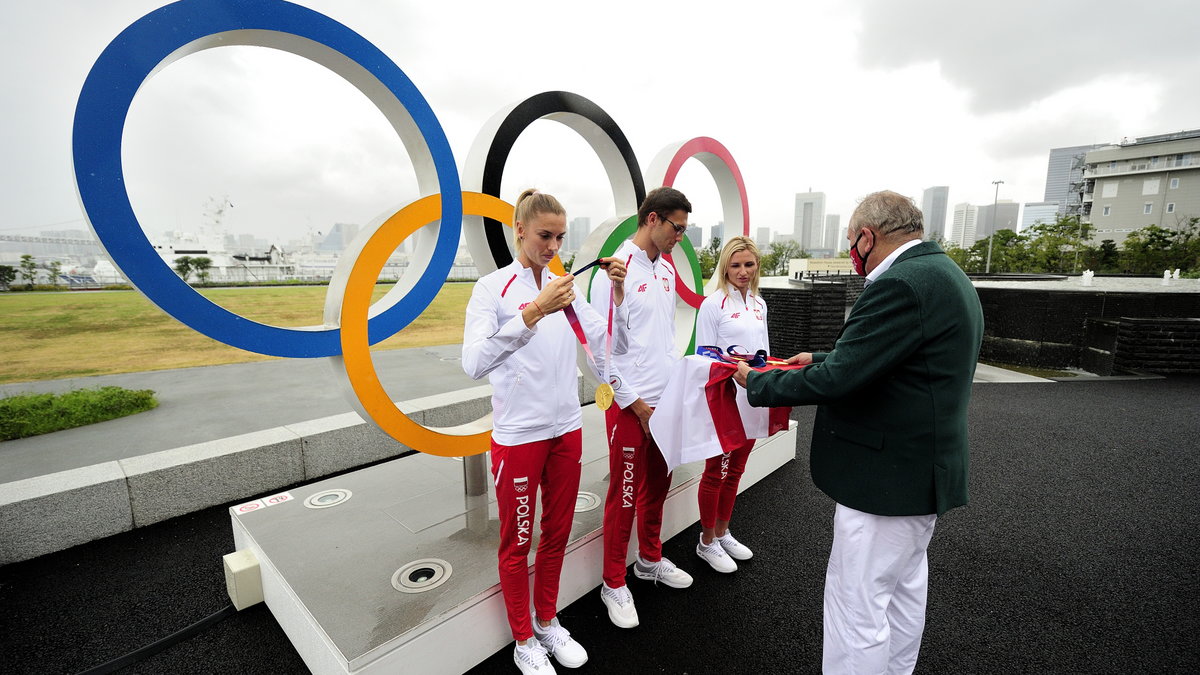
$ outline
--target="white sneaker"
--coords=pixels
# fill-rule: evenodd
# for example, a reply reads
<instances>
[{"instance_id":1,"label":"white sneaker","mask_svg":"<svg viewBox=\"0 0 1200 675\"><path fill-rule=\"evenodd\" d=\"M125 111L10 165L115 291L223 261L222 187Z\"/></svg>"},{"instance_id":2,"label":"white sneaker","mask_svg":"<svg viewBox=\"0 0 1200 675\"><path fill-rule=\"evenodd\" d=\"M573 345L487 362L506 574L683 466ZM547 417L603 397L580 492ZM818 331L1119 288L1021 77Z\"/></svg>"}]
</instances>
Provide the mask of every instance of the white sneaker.
<instances>
[{"instance_id":1,"label":"white sneaker","mask_svg":"<svg viewBox=\"0 0 1200 675\"><path fill-rule=\"evenodd\" d=\"M742 544L735 539L729 530L724 535L715 539L730 557L736 560L747 560L753 557L753 551Z\"/></svg>"},{"instance_id":2,"label":"white sneaker","mask_svg":"<svg viewBox=\"0 0 1200 675\"><path fill-rule=\"evenodd\" d=\"M552 655L559 664L567 668L578 668L587 662L588 658L586 650L570 636L570 632L562 626L557 618L552 619L550 626L543 628L535 617L533 621L533 629L536 640L542 644L548 653Z\"/></svg>"},{"instance_id":3,"label":"white sneaker","mask_svg":"<svg viewBox=\"0 0 1200 675\"><path fill-rule=\"evenodd\" d=\"M609 617L613 624L622 628L633 628L639 625L639 620L631 593L626 585L613 589L602 583L601 588L601 598L608 610Z\"/></svg>"},{"instance_id":4,"label":"white sneaker","mask_svg":"<svg viewBox=\"0 0 1200 675\"><path fill-rule=\"evenodd\" d=\"M514 654L514 661L523 675L554 675L555 670L548 658L546 649L538 639L529 639L524 646L518 642L515 647Z\"/></svg>"},{"instance_id":5,"label":"white sneaker","mask_svg":"<svg viewBox=\"0 0 1200 675\"><path fill-rule=\"evenodd\" d=\"M697 544L696 551L697 555L711 566L716 571L722 573L730 573L735 572L738 568L736 563L726 552L719 542L715 538L712 543L705 545L702 540Z\"/></svg>"},{"instance_id":6,"label":"white sneaker","mask_svg":"<svg viewBox=\"0 0 1200 675\"><path fill-rule=\"evenodd\" d=\"M665 556L655 563L647 562L638 556L634 565L634 573L638 578L662 583L673 588L686 588L692 585L693 579L689 574L679 569Z\"/></svg>"}]
</instances>

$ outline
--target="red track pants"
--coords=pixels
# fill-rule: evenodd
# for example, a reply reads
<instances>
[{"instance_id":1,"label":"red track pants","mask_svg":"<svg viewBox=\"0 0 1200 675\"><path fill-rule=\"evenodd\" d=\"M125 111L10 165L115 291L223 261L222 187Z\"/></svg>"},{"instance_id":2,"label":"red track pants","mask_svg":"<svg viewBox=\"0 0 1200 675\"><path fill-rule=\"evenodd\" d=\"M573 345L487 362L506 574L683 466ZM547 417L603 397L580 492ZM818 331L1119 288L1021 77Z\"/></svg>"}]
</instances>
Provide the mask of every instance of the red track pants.
<instances>
[{"instance_id":1,"label":"red track pants","mask_svg":"<svg viewBox=\"0 0 1200 675\"><path fill-rule=\"evenodd\" d=\"M499 577L513 639L524 640L533 636L529 604L528 556L532 537L532 525L539 487L542 491L542 507L539 541L535 560L534 605L538 617L546 621L555 617L563 555L570 533L580 480L581 430L575 430L560 437L514 446L503 446L492 441L491 460L500 520Z\"/></svg>"},{"instance_id":2,"label":"red track pants","mask_svg":"<svg viewBox=\"0 0 1200 675\"><path fill-rule=\"evenodd\" d=\"M645 434L635 413L612 406L605 412L609 443L610 475L603 522L604 555L603 576L605 583L613 588L625 585L627 552L636 510L640 555L645 561L660 561L662 545L660 535L664 502L671 483L671 477L661 453L650 436Z\"/></svg>"},{"instance_id":3,"label":"red track pants","mask_svg":"<svg viewBox=\"0 0 1200 675\"><path fill-rule=\"evenodd\" d=\"M717 520L729 521L731 517L741 477L744 472L750 453L754 446L756 439L749 439L747 443L729 452L708 459L698 487L698 499L701 527L712 528Z\"/></svg>"}]
</instances>

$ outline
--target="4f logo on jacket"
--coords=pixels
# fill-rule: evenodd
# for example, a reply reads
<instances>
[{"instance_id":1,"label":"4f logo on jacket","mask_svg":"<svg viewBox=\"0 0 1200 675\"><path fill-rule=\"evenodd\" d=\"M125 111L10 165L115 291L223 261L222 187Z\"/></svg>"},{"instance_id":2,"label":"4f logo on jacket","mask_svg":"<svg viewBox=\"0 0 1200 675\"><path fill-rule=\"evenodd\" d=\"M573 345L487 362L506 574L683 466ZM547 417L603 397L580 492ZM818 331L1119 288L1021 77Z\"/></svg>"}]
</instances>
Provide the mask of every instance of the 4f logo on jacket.
<instances>
[{"instance_id":1,"label":"4f logo on jacket","mask_svg":"<svg viewBox=\"0 0 1200 675\"><path fill-rule=\"evenodd\" d=\"M646 292L647 288L647 284L645 283L641 283L637 289L637 293L642 293Z\"/></svg>"},{"instance_id":2,"label":"4f logo on jacket","mask_svg":"<svg viewBox=\"0 0 1200 675\"><path fill-rule=\"evenodd\" d=\"M524 545L529 541L531 524L528 488L528 477L513 478L514 491L520 495L515 498L516 506L516 515L517 541L518 545Z\"/></svg>"}]
</instances>

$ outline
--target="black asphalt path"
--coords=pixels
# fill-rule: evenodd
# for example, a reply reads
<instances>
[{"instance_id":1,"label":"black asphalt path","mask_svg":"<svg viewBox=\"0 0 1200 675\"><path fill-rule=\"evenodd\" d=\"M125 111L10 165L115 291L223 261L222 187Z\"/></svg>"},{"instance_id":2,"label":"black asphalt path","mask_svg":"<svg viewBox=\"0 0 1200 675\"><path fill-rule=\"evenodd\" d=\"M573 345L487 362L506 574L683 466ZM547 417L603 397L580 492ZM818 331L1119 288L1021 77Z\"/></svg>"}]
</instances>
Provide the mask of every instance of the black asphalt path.
<instances>
[{"instance_id":1,"label":"black asphalt path","mask_svg":"<svg viewBox=\"0 0 1200 675\"><path fill-rule=\"evenodd\" d=\"M1200 540L1200 378L1174 377L1161 380L1028 384L976 384L972 407L971 505L941 517L930 548L930 595L927 627L917 673L1199 673ZM718 575L694 557L695 526L666 543L665 554L696 576L694 587L680 591L630 579L642 623L636 630L611 626L595 591L565 609L559 618L589 650L591 659L578 673L812 673L820 671L822 579L831 539L832 502L812 486L807 467L807 431L813 411L800 409L801 450L794 461L747 491L739 500L732 529L756 554L735 575ZM226 509L219 507L0 569L0 673L75 673L124 654L227 606L220 556L234 549ZM249 609L124 672L135 673L304 673L303 664L264 605ZM471 673L514 673L510 648L504 648Z\"/></svg>"}]
</instances>

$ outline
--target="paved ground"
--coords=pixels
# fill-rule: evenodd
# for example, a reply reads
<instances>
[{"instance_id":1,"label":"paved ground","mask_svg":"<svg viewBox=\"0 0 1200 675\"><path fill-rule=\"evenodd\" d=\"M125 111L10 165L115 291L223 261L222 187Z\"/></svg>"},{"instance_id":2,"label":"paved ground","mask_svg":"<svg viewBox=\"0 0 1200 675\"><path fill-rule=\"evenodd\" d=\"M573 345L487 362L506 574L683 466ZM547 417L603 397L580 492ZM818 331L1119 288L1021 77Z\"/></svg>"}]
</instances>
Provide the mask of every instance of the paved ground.
<instances>
[{"instance_id":1,"label":"paved ground","mask_svg":"<svg viewBox=\"0 0 1200 675\"><path fill-rule=\"evenodd\" d=\"M976 384L972 409L972 504L942 517L931 546L931 590L927 635L917 672L934 673L1200 673L1200 653L1193 643L1198 630L1200 498L1200 377L1161 380L1076 382L1061 384ZM666 553L696 575L696 586L681 592L631 580L643 626L627 632L611 627L595 592L566 608L561 617L591 652L591 661L578 673L719 673L816 672L819 668L821 586L831 535L832 503L812 486L807 470L807 437L803 432L798 459L749 490L739 501L734 524L738 537L756 549L756 558L730 577L704 570L693 555L695 527L666 543ZM0 673L73 673L114 658L214 612L227 605L219 557L233 548L225 507L219 507L0 569ZM267 610L260 605L232 617L192 639L125 671L132 673L303 673L302 663ZM472 672L515 673L506 648ZM802 433L811 421L812 409L799 409Z\"/></svg>"},{"instance_id":2,"label":"paved ground","mask_svg":"<svg viewBox=\"0 0 1200 675\"><path fill-rule=\"evenodd\" d=\"M160 404L156 409L121 419L30 438L0 442L0 482L12 481L233 436L352 411L344 393L344 378L326 358L315 359L294 359L0 385L0 397L20 393L60 392L80 388L111 386L155 391ZM440 346L375 352L373 357L382 381L395 400L419 398L487 383L469 379L460 366L461 345ZM979 364L977 381L1038 381L1033 377Z\"/></svg>"},{"instance_id":3,"label":"paved ground","mask_svg":"<svg viewBox=\"0 0 1200 675\"><path fill-rule=\"evenodd\" d=\"M343 393L344 376L335 371L328 358L313 359L293 359L4 385L0 387L0 397L20 392L41 393L112 385L133 389L155 390L160 406L145 413L72 430L0 443L0 483L174 448L352 411ZM373 357L382 381L395 400L419 398L487 383L469 379L460 366L461 345L440 346L375 352Z\"/></svg>"}]
</instances>

